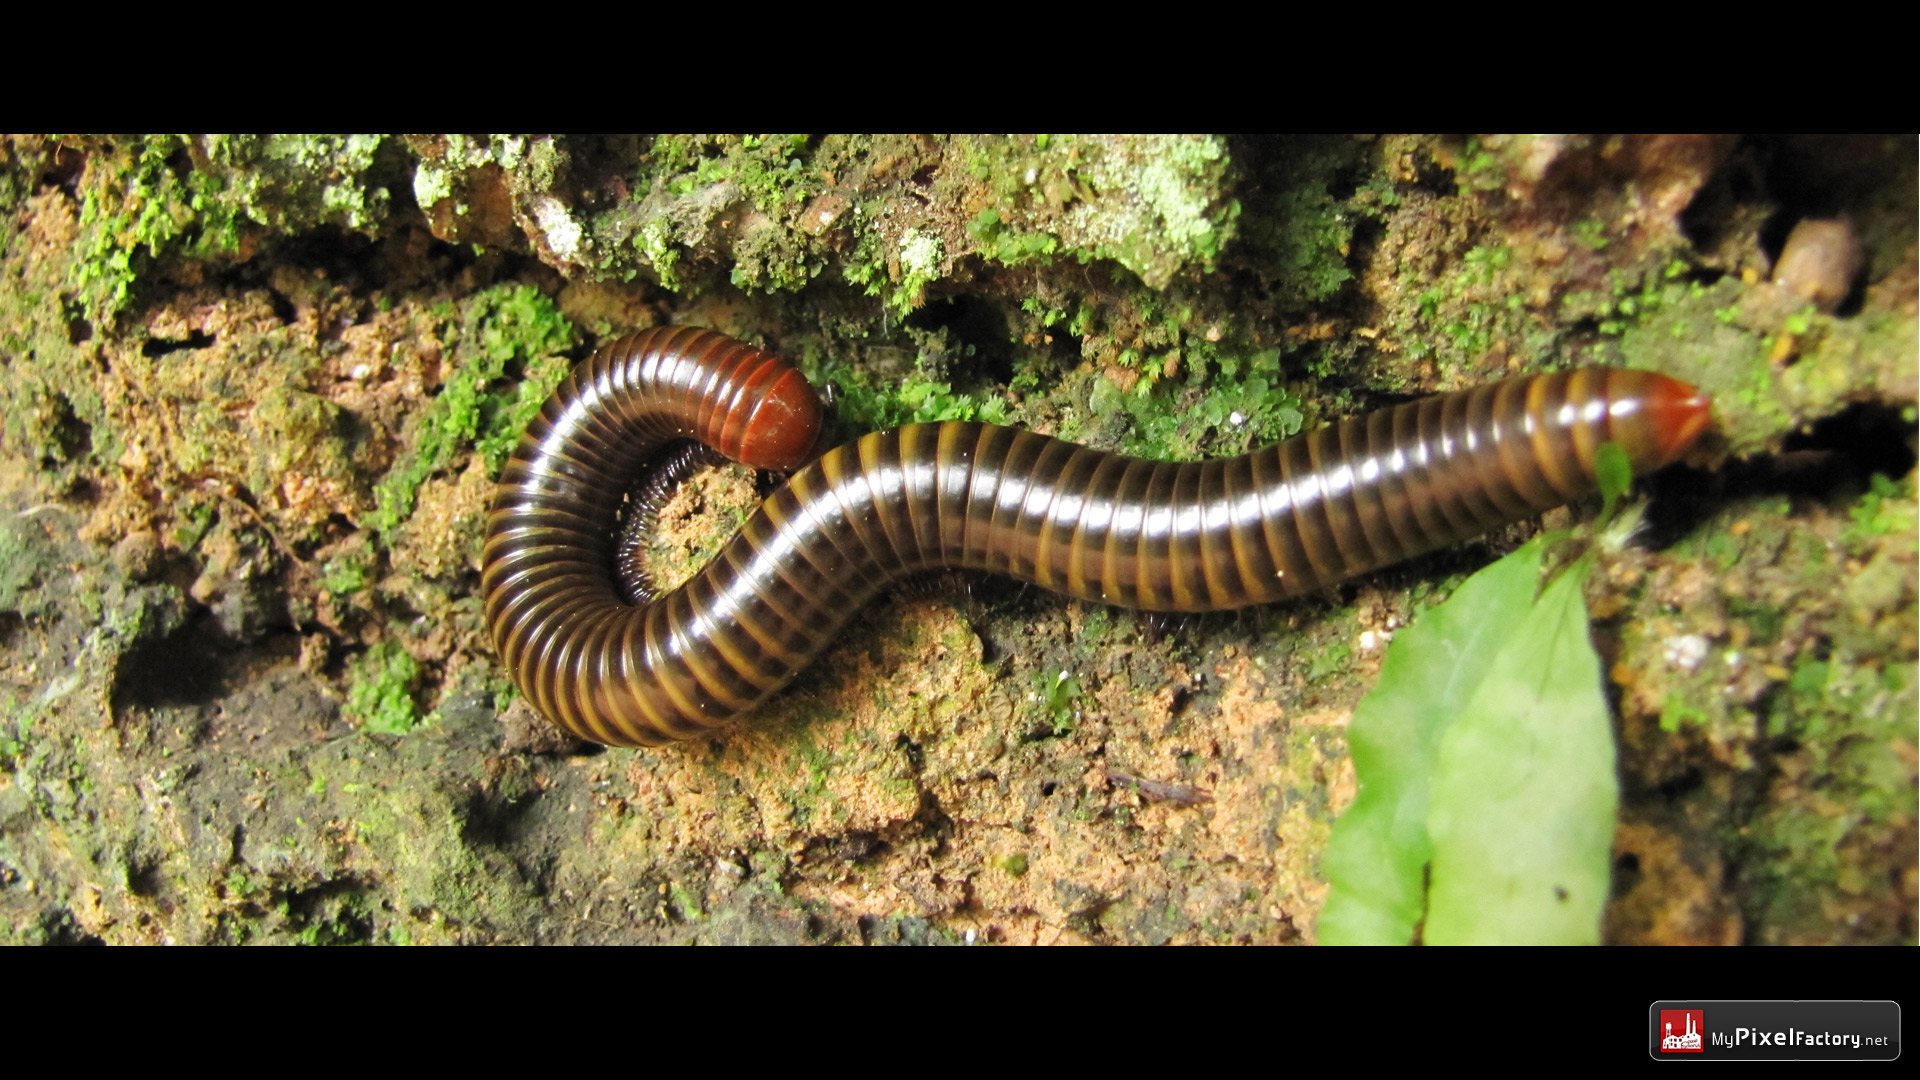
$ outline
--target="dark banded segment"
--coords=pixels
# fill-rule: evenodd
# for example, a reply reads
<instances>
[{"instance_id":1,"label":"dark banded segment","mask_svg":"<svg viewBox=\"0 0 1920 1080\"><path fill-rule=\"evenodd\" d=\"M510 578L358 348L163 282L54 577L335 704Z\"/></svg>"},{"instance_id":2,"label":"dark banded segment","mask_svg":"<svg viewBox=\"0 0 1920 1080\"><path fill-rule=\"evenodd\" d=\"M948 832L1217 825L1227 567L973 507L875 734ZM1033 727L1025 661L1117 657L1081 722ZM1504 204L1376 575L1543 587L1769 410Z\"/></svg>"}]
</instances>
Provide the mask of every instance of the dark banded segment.
<instances>
[{"instance_id":1,"label":"dark banded segment","mask_svg":"<svg viewBox=\"0 0 1920 1080\"><path fill-rule=\"evenodd\" d=\"M927 569L954 568L1001 572L1086 600L1168 611L1222 610L1297 596L1576 499L1594 488L1594 454L1605 441L1621 445L1637 472L1657 468L1683 453L1707 422L1706 401L1689 386L1656 374L1604 369L1523 378L1377 411L1239 458L1171 465L1106 454L1024 431L971 423L916 425L842 445L790 477L704 570L679 589L635 607L620 600L610 568L614 514L635 470L668 439L694 437L759 467L790 468L813 441L817 405L793 368L711 331L653 330L622 339L582 364L543 411L505 469L490 515L483 581L493 640L522 691L544 715L581 736L618 745L648 745L703 733L760 703L827 648L847 620L893 580Z\"/></svg>"}]
</instances>

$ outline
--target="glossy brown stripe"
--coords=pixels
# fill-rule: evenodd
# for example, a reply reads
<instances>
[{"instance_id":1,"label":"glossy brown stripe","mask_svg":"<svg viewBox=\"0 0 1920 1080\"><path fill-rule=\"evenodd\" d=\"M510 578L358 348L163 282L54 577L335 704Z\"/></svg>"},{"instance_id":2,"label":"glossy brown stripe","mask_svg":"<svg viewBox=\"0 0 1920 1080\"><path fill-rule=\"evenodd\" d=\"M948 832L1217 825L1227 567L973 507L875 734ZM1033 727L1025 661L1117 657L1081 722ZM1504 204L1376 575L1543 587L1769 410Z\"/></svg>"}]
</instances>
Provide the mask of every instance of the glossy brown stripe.
<instances>
[{"instance_id":1,"label":"glossy brown stripe","mask_svg":"<svg viewBox=\"0 0 1920 1080\"><path fill-rule=\"evenodd\" d=\"M868 436L824 454L771 496L713 561L683 587L636 606L624 601L614 581L613 529L622 493L667 441L691 437L758 468L793 469L808 457L817 432L818 401L795 370L761 351L708 330L660 328L622 338L580 365L549 401L506 466L489 517L482 585L494 644L522 691L547 718L586 738L617 745L650 745L703 733L750 709L788 683L865 603L898 577L933 568L989 569L1087 600L1166 611L1223 610L1297 596L1540 512L1592 491L1597 447L1618 443L1638 473L1661 467L1686 450L1707 423L1707 401L1688 385L1657 374L1600 368L1515 379L1374 412L1237 459L1170 465L1106 454L1028 432L972 423L917 425Z\"/></svg>"}]
</instances>

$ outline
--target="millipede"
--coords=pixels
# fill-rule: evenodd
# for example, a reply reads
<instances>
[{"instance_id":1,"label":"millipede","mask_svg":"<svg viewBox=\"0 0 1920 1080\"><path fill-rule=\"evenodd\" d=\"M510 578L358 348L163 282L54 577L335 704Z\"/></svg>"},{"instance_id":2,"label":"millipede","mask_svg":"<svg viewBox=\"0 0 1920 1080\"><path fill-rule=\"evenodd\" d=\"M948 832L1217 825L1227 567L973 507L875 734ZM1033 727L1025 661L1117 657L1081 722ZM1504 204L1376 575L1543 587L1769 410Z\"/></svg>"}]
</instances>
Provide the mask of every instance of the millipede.
<instances>
[{"instance_id":1,"label":"millipede","mask_svg":"<svg viewBox=\"0 0 1920 1080\"><path fill-rule=\"evenodd\" d=\"M707 329L662 327L623 336L578 365L553 393L505 465L487 520L482 580L490 636L520 690L541 714L580 737L615 746L654 745L703 734L750 710L786 685L833 641L842 626L894 580L943 567L1003 574L1079 599L1151 611L1213 612L1297 597L1579 499L1595 490L1598 447L1617 443L1638 475L1676 461L1708 425L1708 399L1686 383L1657 373L1600 367L1525 376L1377 410L1239 457L1169 464L1104 452L1015 428L950 420L867 435L814 458L824 408L800 371L760 349ZM613 552L615 526L633 477L671 441L691 438L753 468L793 472L701 572L662 596L622 594Z\"/></svg>"}]
</instances>

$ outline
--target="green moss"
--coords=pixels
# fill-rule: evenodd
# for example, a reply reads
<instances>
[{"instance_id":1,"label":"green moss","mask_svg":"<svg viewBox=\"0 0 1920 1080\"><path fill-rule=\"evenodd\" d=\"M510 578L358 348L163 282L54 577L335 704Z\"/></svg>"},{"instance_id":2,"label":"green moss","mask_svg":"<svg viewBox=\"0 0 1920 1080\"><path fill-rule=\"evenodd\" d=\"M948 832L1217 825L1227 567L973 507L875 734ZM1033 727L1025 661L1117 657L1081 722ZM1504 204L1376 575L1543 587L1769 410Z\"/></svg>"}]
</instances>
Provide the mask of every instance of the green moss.
<instances>
[{"instance_id":1,"label":"green moss","mask_svg":"<svg viewBox=\"0 0 1920 1080\"><path fill-rule=\"evenodd\" d=\"M1851 524L1843 533L1843 541L1856 552L1862 551L1877 538L1897 534L1914 537L1916 529L1916 494L1911 473L1903 480L1896 481L1882 474L1873 474L1870 489L1848 512Z\"/></svg>"},{"instance_id":2,"label":"green moss","mask_svg":"<svg viewBox=\"0 0 1920 1080\"><path fill-rule=\"evenodd\" d=\"M1704 727L1712 723L1713 717L1705 711L1690 703L1687 695L1675 691L1663 701L1658 723L1662 731L1672 735L1687 727Z\"/></svg>"},{"instance_id":3,"label":"green moss","mask_svg":"<svg viewBox=\"0 0 1920 1080\"><path fill-rule=\"evenodd\" d=\"M1454 170L1456 178L1463 188L1478 191L1498 191L1508 185L1508 165L1499 154L1483 146L1477 137L1469 136L1455 157ZM1523 159L1526 140L1522 139L1508 147L1508 157L1515 161Z\"/></svg>"},{"instance_id":4,"label":"green moss","mask_svg":"<svg viewBox=\"0 0 1920 1080\"><path fill-rule=\"evenodd\" d=\"M1316 651L1309 661L1306 675L1308 682L1321 682L1341 672L1347 667L1352 655L1351 646L1342 641L1333 643Z\"/></svg>"},{"instance_id":5,"label":"green moss","mask_svg":"<svg viewBox=\"0 0 1920 1080\"><path fill-rule=\"evenodd\" d=\"M651 265L662 287L671 291L681 289L682 283L675 269L681 258L681 249L674 243L672 225L664 218L654 218L646 223L636 234L635 245Z\"/></svg>"},{"instance_id":6,"label":"green moss","mask_svg":"<svg viewBox=\"0 0 1920 1080\"><path fill-rule=\"evenodd\" d=\"M1093 655L1103 648L1110 647L1117 627L1113 608L1091 605L1087 608L1076 642L1085 655Z\"/></svg>"},{"instance_id":7,"label":"green moss","mask_svg":"<svg viewBox=\"0 0 1920 1080\"><path fill-rule=\"evenodd\" d=\"M502 285L477 294L464 304L455 356L458 365L418 423L407 450L375 488L377 507L366 523L385 541L411 515L420 485L432 475L457 463L460 452L476 449L495 470L571 365L563 353L575 344L574 328L553 302L530 285Z\"/></svg>"},{"instance_id":8,"label":"green moss","mask_svg":"<svg viewBox=\"0 0 1920 1080\"><path fill-rule=\"evenodd\" d=\"M1271 196L1242 223L1249 255L1259 263L1288 307L1302 311L1332 299L1353 277L1348 263L1355 221L1366 211L1352 200L1338 198L1332 193L1342 175L1356 167L1357 146L1346 139L1305 137L1278 146L1270 159L1249 165L1258 172L1260 186Z\"/></svg>"},{"instance_id":9,"label":"green moss","mask_svg":"<svg viewBox=\"0 0 1920 1080\"><path fill-rule=\"evenodd\" d=\"M87 319L107 324L126 307L136 280L161 257L181 252L193 255L235 250L239 242L239 218L217 198L220 186L211 176L191 168L184 138L160 134L124 148L103 147L92 154L80 190L79 237L71 284Z\"/></svg>"},{"instance_id":10,"label":"green moss","mask_svg":"<svg viewBox=\"0 0 1920 1080\"><path fill-rule=\"evenodd\" d=\"M669 887L668 895L669 903L681 921L697 921L705 919L707 915L703 909L698 895L681 882L675 881Z\"/></svg>"},{"instance_id":11,"label":"green moss","mask_svg":"<svg viewBox=\"0 0 1920 1080\"><path fill-rule=\"evenodd\" d=\"M981 399L972 395L953 392L949 384L915 376L902 384L897 399L901 407L912 410L899 419L899 423L938 422L948 420L980 420L990 423L1002 424L1006 422L1005 402L998 398Z\"/></svg>"},{"instance_id":12,"label":"green moss","mask_svg":"<svg viewBox=\"0 0 1920 1080\"><path fill-rule=\"evenodd\" d=\"M1605 223L1596 219L1589 218L1576 221L1568 226L1568 232L1576 243L1590 251L1597 252L1605 248L1608 242Z\"/></svg>"},{"instance_id":13,"label":"green moss","mask_svg":"<svg viewBox=\"0 0 1920 1080\"><path fill-rule=\"evenodd\" d=\"M80 186L79 239L70 283L82 311L92 322L109 323L125 309L138 279L169 258L204 259L236 254L250 230L298 231L329 223L363 231L376 228L385 218L389 201L374 164L386 137L377 135L157 135L88 146L88 166Z\"/></svg>"},{"instance_id":14,"label":"green moss","mask_svg":"<svg viewBox=\"0 0 1920 1080\"><path fill-rule=\"evenodd\" d=\"M944 244L937 234L909 226L896 239L879 230L863 231L851 254L842 266L842 275L848 283L861 287L866 295L880 298L895 318L903 319L912 311L924 303L927 286L939 279L944 262Z\"/></svg>"},{"instance_id":15,"label":"green moss","mask_svg":"<svg viewBox=\"0 0 1920 1080\"><path fill-rule=\"evenodd\" d=\"M412 695L421 673L420 664L394 641L377 643L350 663L348 696L343 712L365 730L379 734L402 735L411 732L419 724L420 714Z\"/></svg>"},{"instance_id":16,"label":"green moss","mask_svg":"<svg viewBox=\"0 0 1920 1080\"><path fill-rule=\"evenodd\" d=\"M415 920L412 933L431 933L436 941L448 929L518 927L523 934L531 927L536 906L517 867L496 849L475 837L473 792L466 784L437 781L432 760L447 749L434 741L419 739L396 744L391 756L354 757L341 762L367 778L363 786L342 785L342 812L351 818L355 835L389 870L383 886L391 889L390 905Z\"/></svg>"},{"instance_id":17,"label":"green moss","mask_svg":"<svg viewBox=\"0 0 1920 1080\"><path fill-rule=\"evenodd\" d=\"M11 612L32 618L41 618L53 612L56 598L43 587L43 581L55 574L56 558L40 534L36 523L11 515L0 521L0 612Z\"/></svg>"},{"instance_id":18,"label":"green moss","mask_svg":"<svg viewBox=\"0 0 1920 1080\"><path fill-rule=\"evenodd\" d=\"M666 189L673 195L686 195L716 184L727 183L738 185L761 211L774 211L808 198L811 185L796 183L803 170L811 137L804 134L778 134L765 136L743 135L734 141L722 136L684 136L664 135L656 137L651 154L657 175L663 176Z\"/></svg>"},{"instance_id":19,"label":"green moss","mask_svg":"<svg viewBox=\"0 0 1920 1080\"><path fill-rule=\"evenodd\" d=\"M354 551L326 561L321 568L321 574L318 584L321 589L337 596L346 596L363 590L372 582L374 570L371 559L364 551Z\"/></svg>"},{"instance_id":20,"label":"green moss","mask_svg":"<svg viewBox=\"0 0 1920 1080\"><path fill-rule=\"evenodd\" d=\"M215 524L217 517L213 505L206 503L199 503L182 508L179 515L179 523L173 534L174 543L184 552L192 553L209 533Z\"/></svg>"},{"instance_id":21,"label":"green moss","mask_svg":"<svg viewBox=\"0 0 1920 1080\"><path fill-rule=\"evenodd\" d=\"M992 207L984 207L968 225L968 232L976 243L979 254L988 259L1009 266L1017 266L1036 261L1043 263L1060 250L1061 244L1059 237L1047 232L1021 230L1009 228L998 210Z\"/></svg>"},{"instance_id":22,"label":"green moss","mask_svg":"<svg viewBox=\"0 0 1920 1080\"><path fill-rule=\"evenodd\" d=\"M270 328L252 320L250 305L226 300L207 340L140 342L145 330L118 326L144 279L160 271L192 279L186 263L200 259L218 265L256 252L269 239L264 229L295 230L326 221L369 220L318 194L297 206L294 181L270 182L274 145L219 136L80 139L70 147L84 163L72 207L51 188L35 193L36 211L0 234L6 289L0 289L0 344L13 362L0 386L0 415L7 441L36 454L42 467L56 472L124 468L129 447L172 514L182 546L191 545L207 523L180 522L181 516L207 517L216 490L235 490L260 509L287 544L315 540L312 528L327 512L315 500L285 514L278 489L292 477L308 492L357 493L365 479L352 453L360 447L341 409L315 390L324 356L297 326ZM361 184L363 159L348 153L323 170L309 155L281 166L313 183ZM296 306L340 295L328 284L294 299Z\"/></svg>"},{"instance_id":23,"label":"green moss","mask_svg":"<svg viewBox=\"0 0 1920 1080\"><path fill-rule=\"evenodd\" d=\"M1109 378L1095 376L1086 397L1093 425L1064 424L1059 434L1073 441L1100 438L1113 427L1096 427L1106 420L1124 418L1115 433L1124 452L1158 460L1189 460L1244 452L1298 434L1304 421L1301 401L1283 382L1281 351L1272 348L1240 356L1190 335L1172 355L1186 366L1187 378L1178 385L1143 376L1129 393ZM1160 371L1168 364L1162 357Z\"/></svg>"},{"instance_id":24,"label":"green moss","mask_svg":"<svg viewBox=\"0 0 1920 1080\"><path fill-rule=\"evenodd\" d=\"M1399 304L1392 321L1411 359L1437 361L1448 370L1465 371L1485 362L1487 355L1501 352L1540 355L1551 352L1552 335L1522 303L1525 269L1517 265L1513 248L1502 244L1483 244L1467 249L1436 279L1423 267L1410 267L1403 279L1412 302Z\"/></svg>"},{"instance_id":25,"label":"green moss","mask_svg":"<svg viewBox=\"0 0 1920 1080\"><path fill-rule=\"evenodd\" d=\"M1051 723L1053 736L1060 736L1072 731L1079 718L1082 686L1076 675L1063 669L1052 669L1041 675L1036 692L1045 716Z\"/></svg>"},{"instance_id":26,"label":"green moss","mask_svg":"<svg viewBox=\"0 0 1920 1080\"><path fill-rule=\"evenodd\" d=\"M1909 660L1880 667L1839 651L1824 659L1802 656L1786 682L1784 698L1767 718L1769 733L1792 748L1786 759L1792 781L1770 801L1735 844L1759 857L1753 864L1761 879L1747 897L1764 940L1818 939L1831 912L1877 890L1873 879L1883 872L1881 849L1910 833L1913 798L1911 771L1894 749L1911 738L1916 666Z\"/></svg>"},{"instance_id":27,"label":"green moss","mask_svg":"<svg viewBox=\"0 0 1920 1080\"><path fill-rule=\"evenodd\" d=\"M816 385L833 382L840 394L835 408L844 426L853 431L889 430L904 424L956 420L1008 424L1010 415L1005 399L997 394L956 390L946 373L949 369L964 367L972 355L972 346L955 346L944 331L921 331L909 328L906 333L921 344L912 368L904 374L869 363L857 363L848 354L836 353L828 359L815 350L801 361Z\"/></svg>"},{"instance_id":28,"label":"green moss","mask_svg":"<svg viewBox=\"0 0 1920 1080\"><path fill-rule=\"evenodd\" d=\"M1714 396L1715 426L1734 454L1773 452L1786 432L1840 410L1867 386L1885 386L1910 363L1914 339L1912 321L1875 324L1866 319L1838 319L1802 308L1783 309L1775 296L1728 276L1710 285L1657 275L1655 279L1625 287L1593 309L1602 330L1619 335L1619 361L1683 377Z\"/></svg>"},{"instance_id":29,"label":"green moss","mask_svg":"<svg viewBox=\"0 0 1920 1080\"><path fill-rule=\"evenodd\" d=\"M219 432L223 442L232 437L244 448L243 477L249 491L260 493L276 491L289 476L300 475L323 478L344 488L358 476L344 432L348 425L342 409L322 396L290 385L268 386L255 402L246 427L236 432L223 427ZM283 368L301 364L310 358L288 354ZM190 431L200 426L198 422L185 425Z\"/></svg>"}]
</instances>

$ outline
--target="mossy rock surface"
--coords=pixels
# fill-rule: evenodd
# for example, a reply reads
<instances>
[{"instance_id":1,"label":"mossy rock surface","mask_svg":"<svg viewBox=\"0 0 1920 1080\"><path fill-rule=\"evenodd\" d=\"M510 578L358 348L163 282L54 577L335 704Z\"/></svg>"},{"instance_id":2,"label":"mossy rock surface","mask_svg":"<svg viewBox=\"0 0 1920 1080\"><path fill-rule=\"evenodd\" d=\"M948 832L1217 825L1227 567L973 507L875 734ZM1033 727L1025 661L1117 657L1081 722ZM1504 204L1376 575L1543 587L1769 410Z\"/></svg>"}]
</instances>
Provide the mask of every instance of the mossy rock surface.
<instances>
[{"instance_id":1,"label":"mossy rock surface","mask_svg":"<svg viewBox=\"0 0 1920 1080\"><path fill-rule=\"evenodd\" d=\"M828 136L168 135L0 138L0 932L13 942L1312 943L1327 889L1318 856L1356 787L1343 732L1394 631L1539 526L1523 525L1290 605L1163 624L986 579L878 603L825 659L730 737L652 752L596 751L554 736L515 697L486 637L477 590L480 535L494 474L528 418L571 364L624 330L665 322L707 325L765 345L840 386L850 428L962 417L1172 460L1233 454L1342 415L1516 373L1598 362L1658 368L1713 394L1717 432L1688 463L1640 486L1653 500L1641 541L1606 557L1587 591L1622 755L1609 942L1900 943L1916 937L1916 141L1897 138ZM657 536L662 573L707 558L757 499L755 477L720 472L687 485ZM1797 222L1844 220L1858 257L1831 311L1774 271Z\"/></svg>"}]
</instances>

